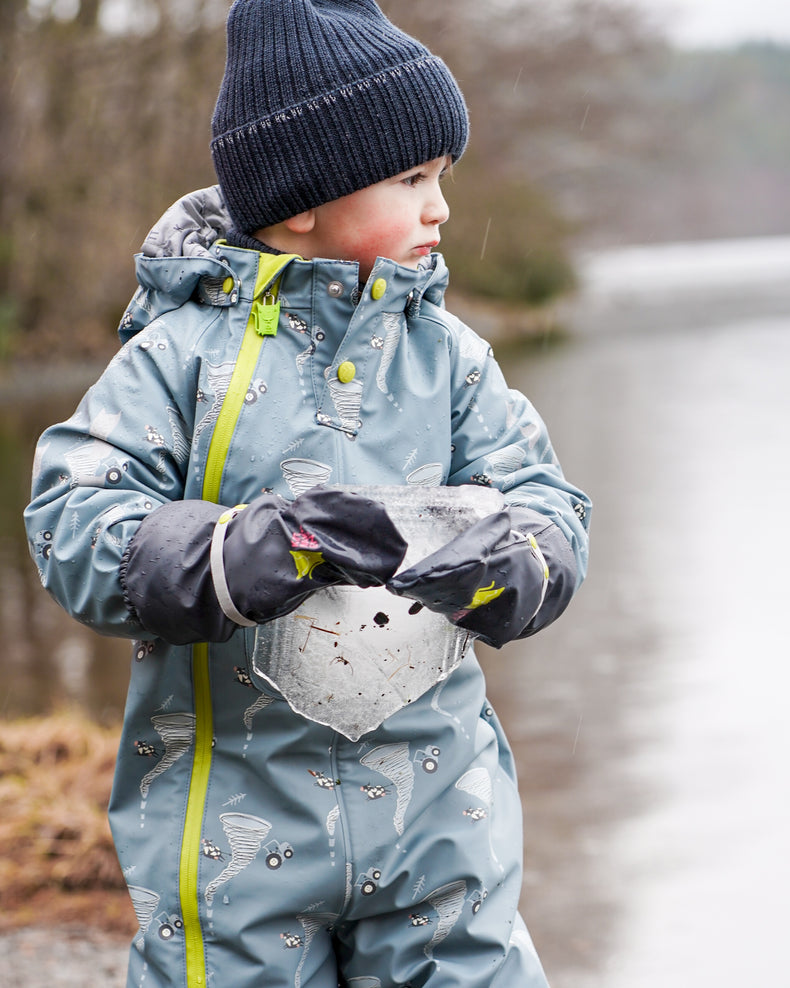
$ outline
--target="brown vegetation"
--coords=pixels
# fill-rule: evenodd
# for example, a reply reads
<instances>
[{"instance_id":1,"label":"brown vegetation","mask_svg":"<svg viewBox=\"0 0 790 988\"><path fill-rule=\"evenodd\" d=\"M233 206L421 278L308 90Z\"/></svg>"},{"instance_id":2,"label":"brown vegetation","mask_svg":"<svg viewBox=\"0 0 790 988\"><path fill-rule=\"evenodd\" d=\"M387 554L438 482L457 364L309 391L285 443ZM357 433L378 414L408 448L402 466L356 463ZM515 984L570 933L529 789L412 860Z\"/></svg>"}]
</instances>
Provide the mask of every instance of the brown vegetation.
<instances>
[{"instance_id":1,"label":"brown vegetation","mask_svg":"<svg viewBox=\"0 0 790 988\"><path fill-rule=\"evenodd\" d=\"M113 847L106 816L119 731L99 726L77 714L64 712L51 716L0 723L0 847L0 930L29 925L76 923L109 931L131 933L137 927Z\"/></svg>"}]
</instances>

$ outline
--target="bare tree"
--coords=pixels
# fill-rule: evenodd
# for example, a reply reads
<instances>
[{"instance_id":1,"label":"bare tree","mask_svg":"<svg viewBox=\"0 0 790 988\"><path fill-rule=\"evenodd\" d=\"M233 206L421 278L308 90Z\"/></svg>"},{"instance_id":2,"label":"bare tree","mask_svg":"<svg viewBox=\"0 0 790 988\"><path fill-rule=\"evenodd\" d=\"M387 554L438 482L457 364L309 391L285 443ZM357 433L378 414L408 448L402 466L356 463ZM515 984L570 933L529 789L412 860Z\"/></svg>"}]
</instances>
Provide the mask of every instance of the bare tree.
<instances>
[{"instance_id":1,"label":"bare tree","mask_svg":"<svg viewBox=\"0 0 790 988\"><path fill-rule=\"evenodd\" d=\"M35 0L35 18L24 0L0 0L0 341L15 327L19 352L45 354L91 352L113 344L115 327L134 284L129 254L137 249L154 218L181 194L215 181L209 154L210 120L224 64L224 21L230 0L134 0L123 31L106 32L102 0L82 0L70 20L52 3ZM626 78L655 43L634 16L614 0L520 0L433 0L428 4L402 0L382 4L397 23L419 36L451 65L468 98L474 131L471 149L448 192L459 207L444 242L454 270L454 284L471 292L496 290L527 301L540 301L572 283L565 249L572 222L584 218L573 197L576 175L601 166L602 149L627 148L643 139Z\"/></svg>"}]
</instances>

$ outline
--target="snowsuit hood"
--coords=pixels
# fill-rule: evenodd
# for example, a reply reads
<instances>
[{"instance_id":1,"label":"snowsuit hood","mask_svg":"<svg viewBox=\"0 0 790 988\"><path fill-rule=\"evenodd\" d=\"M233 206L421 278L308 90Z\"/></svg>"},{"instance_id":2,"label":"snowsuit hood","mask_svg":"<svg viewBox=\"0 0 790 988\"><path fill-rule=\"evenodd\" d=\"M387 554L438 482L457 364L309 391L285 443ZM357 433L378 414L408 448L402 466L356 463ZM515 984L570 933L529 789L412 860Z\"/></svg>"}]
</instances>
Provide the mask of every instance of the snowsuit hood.
<instances>
[{"instance_id":1,"label":"snowsuit hood","mask_svg":"<svg viewBox=\"0 0 790 988\"><path fill-rule=\"evenodd\" d=\"M212 246L228 235L231 224L219 186L214 186L185 195L170 207L147 234L140 251L135 257L135 271L139 287L123 315L118 331L121 341L125 343L165 313L178 308L198 291L203 280L207 278L206 287L224 283L229 276L235 280L233 271L227 261L210 250ZM214 291L212 304L229 306L233 303L232 294Z\"/></svg>"},{"instance_id":2,"label":"snowsuit hood","mask_svg":"<svg viewBox=\"0 0 790 988\"><path fill-rule=\"evenodd\" d=\"M195 296L206 305L226 307L238 304L241 274L238 263L233 263L221 249L232 232L233 224L219 186L215 185L186 195L173 204L152 227L135 257L135 271L139 287L123 316L118 330L121 341L125 343L155 320ZM418 270L414 285L409 289L410 301L414 307L422 297L441 307L449 278L446 265L440 254L433 254Z\"/></svg>"}]
</instances>

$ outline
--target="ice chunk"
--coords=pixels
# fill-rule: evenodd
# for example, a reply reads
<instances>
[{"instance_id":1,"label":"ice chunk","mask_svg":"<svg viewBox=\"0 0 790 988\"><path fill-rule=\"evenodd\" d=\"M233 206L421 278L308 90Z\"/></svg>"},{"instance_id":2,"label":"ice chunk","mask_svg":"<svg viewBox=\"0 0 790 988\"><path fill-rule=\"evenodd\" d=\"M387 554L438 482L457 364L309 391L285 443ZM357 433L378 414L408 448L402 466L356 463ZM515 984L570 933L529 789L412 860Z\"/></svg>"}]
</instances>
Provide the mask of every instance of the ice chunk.
<instances>
[{"instance_id":1,"label":"ice chunk","mask_svg":"<svg viewBox=\"0 0 790 988\"><path fill-rule=\"evenodd\" d=\"M277 689L296 712L356 740L445 678L461 663L473 637L434 612L415 606L414 601L392 595L384 588L331 587L313 594L296 612L256 628L251 677L258 686ZM502 508L504 501L499 490L470 485L459 487L398 486L394 487L361 486L341 488L381 501L409 545L402 568L410 567L482 518Z\"/></svg>"}]
</instances>

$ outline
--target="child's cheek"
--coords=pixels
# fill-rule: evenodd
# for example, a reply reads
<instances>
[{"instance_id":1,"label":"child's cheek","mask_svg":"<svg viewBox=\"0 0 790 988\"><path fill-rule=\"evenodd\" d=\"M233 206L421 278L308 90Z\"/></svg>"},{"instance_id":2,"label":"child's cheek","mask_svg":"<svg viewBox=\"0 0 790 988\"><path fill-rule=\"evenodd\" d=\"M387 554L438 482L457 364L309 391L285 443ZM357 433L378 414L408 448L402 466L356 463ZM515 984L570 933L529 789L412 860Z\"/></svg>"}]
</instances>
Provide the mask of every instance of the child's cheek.
<instances>
[{"instance_id":1,"label":"child's cheek","mask_svg":"<svg viewBox=\"0 0 790 988\"><path fill-rule=\"evenodd\" d=\"M410 228L406 222L399 222L390 215L378 222L368 227L365 238L366 242L365 246L367 250L371 250L384 256L396 255L411 246L417 246L416 244L412 245L409 238Z\"/></svg>"}]
</instances>

